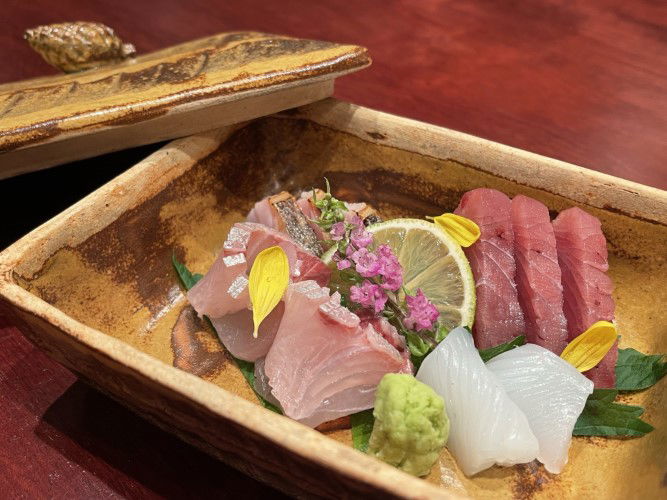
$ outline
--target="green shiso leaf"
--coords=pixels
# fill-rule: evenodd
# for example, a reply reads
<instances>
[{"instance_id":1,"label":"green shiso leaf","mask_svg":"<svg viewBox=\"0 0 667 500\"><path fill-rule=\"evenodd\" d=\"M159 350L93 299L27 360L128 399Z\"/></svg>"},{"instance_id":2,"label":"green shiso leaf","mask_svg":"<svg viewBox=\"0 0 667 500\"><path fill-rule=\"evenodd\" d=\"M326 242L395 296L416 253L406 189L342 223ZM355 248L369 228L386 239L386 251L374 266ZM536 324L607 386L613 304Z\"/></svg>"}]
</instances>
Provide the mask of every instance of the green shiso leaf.
<instances>
[{"instance_id":1,"label":"green shiso leaf","mask_svg":"<svg viewBox=\"0 0 667 500\"><path fill-rule=\"evenodd\" d=\"M374 425L373 409L369 409L352 415L350 416L353 447L358 450L365 452L367 451L369 441Z\"/></svg>"},{"instance_id":2,"label":"green shiso leaf","mask_svg":"<svg viewBox=\"0 0 667 500\"><path fill-rule=\"evenodd\" d=\"M246 380L261 403L266 408L277 413L282 413L280 409L260 396L255 389L254 384L255 377L254 374L254 363L239 359L230 354ZM184 287L188 290L194 286L204 275L191 273L184 264L180 262L174 254L172 256L172 263ZM210 322L206 317L208 323L212 330L216 330Z\"/></svg>"},{"instance_id":3,"label":"green shiso leaf","mask_svg":"<svg viewBox=\"0 0 667 500\"><path fill-rule=\"evenodd\" d=\"M525 344L525 336L521 335L505 343L486 349L479 350L480 356L485 363L494 357L502 353L510 350L514 348Z\"/></svg>"},{"instance_id":4,"label":"green shiso leaf","mask_svg":"<svg viewBox=\"0 0 667 500\"><path fill-rule=\"evenodd\" d=\"M186 290L188 290L194 286L204 275L198 274L194 274L189 271L184 264L179 261L174 253L172 256L172 263L182 283Z\"/></svg>"},{"instance_id":5,"label":"green shiso leaf","mask_svg":"<svg viewBox=\"0 0 667 500\"><path fill-rule=\"evenodd\" d=\"M623 391L633 391L645 389L657 383L667 372L667 363L663 361L664 354L648 355L644 354L631 348L626 349L619 349L618 354L618 358L615 370L616 376L616 389Z\"/></svg>"},{"instance_id":6,"label":"green shiso leaf","mask_svg":"<svg viewBox=\"0 0 667 500\"><path fill-rule=\"evenodd\" d=\"M652 431L653 427L639 418L645 410L639 406L628 405L613 402L618 393L618 389L596 389L588 398L583 411L576 422L573 432L574 436L630 437L640 437Z\"/></svg>"}]
</instances>

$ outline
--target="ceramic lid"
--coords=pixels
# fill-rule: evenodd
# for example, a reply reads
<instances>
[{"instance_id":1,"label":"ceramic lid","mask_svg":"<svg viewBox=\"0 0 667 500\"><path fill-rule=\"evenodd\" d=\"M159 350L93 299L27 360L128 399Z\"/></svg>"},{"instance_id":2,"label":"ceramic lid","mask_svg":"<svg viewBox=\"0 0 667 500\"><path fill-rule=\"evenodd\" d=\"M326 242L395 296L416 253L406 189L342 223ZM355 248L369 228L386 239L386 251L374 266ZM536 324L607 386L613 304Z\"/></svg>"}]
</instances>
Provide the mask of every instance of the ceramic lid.
<instances>
[{"instance_id":1,"label":"ceramic lid","mask_svg":"<svg viewBox=\"0 0 667 500\"><path fill-rule=\"evenodd\" d=\"M322 99L332 94L334 78L370 65L371 59L363 47L252 32L234 32L219 34L143 55L124 62L78 73L54 76L0 85L0 178L121 149L183 136L273 113Z\"/></svg>"}]
</instances>

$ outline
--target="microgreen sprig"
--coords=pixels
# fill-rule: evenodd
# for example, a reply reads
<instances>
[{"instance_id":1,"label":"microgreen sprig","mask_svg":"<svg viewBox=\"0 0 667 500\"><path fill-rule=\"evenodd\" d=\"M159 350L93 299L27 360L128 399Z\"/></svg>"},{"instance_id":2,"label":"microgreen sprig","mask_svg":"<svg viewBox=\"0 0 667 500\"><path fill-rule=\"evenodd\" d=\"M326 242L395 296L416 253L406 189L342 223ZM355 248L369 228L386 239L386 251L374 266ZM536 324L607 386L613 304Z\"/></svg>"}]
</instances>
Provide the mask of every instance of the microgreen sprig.
<instances>
[{"instance_id":1,"label":"microgreen sprig","mask_svg":"<svg viewBox=\"0 0 667 500\"><path fill-rule=\"evenodd\" d=\"M315 222L325 231L330 231L334 224L344 221L345 216L348 211L345 203L332 196L330 188L330 184L327 178L325 178L326 187L326 191L320 200L317 197L316 189L313 189L313 195L312 199L313 203L320 211L320 216Z\"/></svg>"}]
</instances>

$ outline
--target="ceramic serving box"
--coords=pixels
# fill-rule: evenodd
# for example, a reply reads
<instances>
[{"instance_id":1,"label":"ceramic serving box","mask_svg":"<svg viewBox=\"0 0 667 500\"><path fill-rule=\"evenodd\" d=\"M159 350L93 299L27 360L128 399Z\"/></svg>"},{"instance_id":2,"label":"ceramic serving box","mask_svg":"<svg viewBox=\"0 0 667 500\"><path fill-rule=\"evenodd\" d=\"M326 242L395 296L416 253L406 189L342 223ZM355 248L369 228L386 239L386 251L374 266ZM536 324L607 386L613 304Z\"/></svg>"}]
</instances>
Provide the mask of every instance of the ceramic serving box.
<instances>
[{"instance_id":1,"label":"ceramic serving box","mask_svg":"<svg viewBox=\"0 0 667 500\"><path fill-rule=\"evenodd\" d=\"M492 469L466 479L445 450L427 480L416 479L352 449L349 429L315 431L261 407L231 359L188 305L171 264L173 252L195 272L207 271L233 222L242 220L254 201L272 192L321 186L326 175L339 198L371 202L385 217L434 215L454 209L463 191L482 186L497 188L511 196L521 193L537 198L555 212L576 204L601 219L608 239L621 346L652 352L667 352L667 192L643 186L460 133L328 99L316 104L172 142L13 245L0 255L0 292L2 308L32 341L80 377L153 422L254 477L291 493L340 498L352 496L416 498L483 497L504 498L658 498L664 491L667 386L663 382L645 392L623 396L624 401L644 405L645 419L657 429L643 438L626 440L574 438L564 473L553 477L537 464Z\"/></svg>"}]
</instances>

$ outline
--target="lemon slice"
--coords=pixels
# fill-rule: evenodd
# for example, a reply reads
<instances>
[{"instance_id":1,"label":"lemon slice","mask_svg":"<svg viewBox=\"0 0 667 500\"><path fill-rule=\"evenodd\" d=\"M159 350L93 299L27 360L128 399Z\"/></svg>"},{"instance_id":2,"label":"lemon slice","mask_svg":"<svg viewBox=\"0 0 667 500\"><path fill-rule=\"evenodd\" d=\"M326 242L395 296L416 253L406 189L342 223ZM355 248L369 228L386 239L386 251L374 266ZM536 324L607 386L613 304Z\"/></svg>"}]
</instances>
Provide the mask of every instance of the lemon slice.
<instances>
[{"instance_id":1,"label":"lemon slice","mask_svg":"<svg viewBox=\"0 0 667 500\"><path fill-rule=\"evenodd\" d=\"M403 269L403 282L405 288L412 296L419 287L440 312L440 321L449 330L459 326L472 327L474 321L476 300L474 279L467 259L458 243L443 230L434 224L422 219L395 219L372 225L367 228L374 236L374 246L385 244L389 245L397 256ZM332 265L331 259L334 252L330 250L321 257L326 263ZM402 290L398 298L403 301Z\"/></svg>"}]
</instances>

